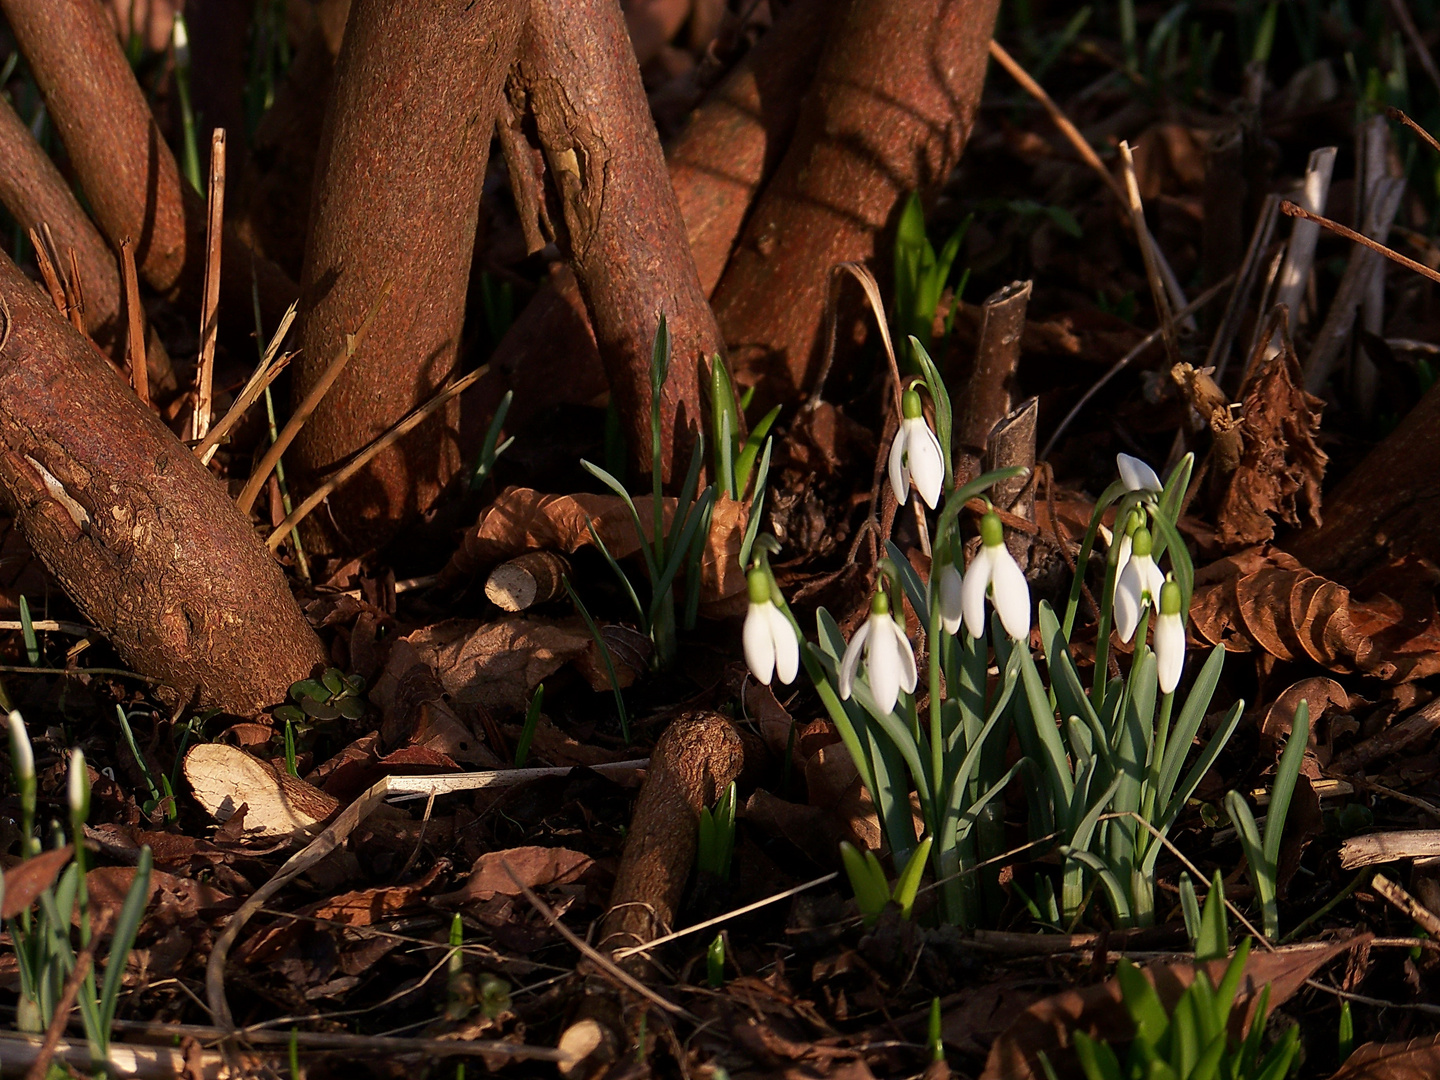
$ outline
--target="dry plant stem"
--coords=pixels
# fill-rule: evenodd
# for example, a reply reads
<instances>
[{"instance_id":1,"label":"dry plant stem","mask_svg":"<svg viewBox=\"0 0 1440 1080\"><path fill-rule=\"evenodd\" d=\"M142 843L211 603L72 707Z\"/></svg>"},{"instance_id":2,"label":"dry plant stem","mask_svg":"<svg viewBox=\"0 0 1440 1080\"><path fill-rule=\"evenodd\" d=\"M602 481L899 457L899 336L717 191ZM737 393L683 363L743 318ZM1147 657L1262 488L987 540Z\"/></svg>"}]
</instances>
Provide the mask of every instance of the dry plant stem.
<instances>
[{"instance_id":1,"label":"dry plant stem","mask_svg":"<svg viewBox=\"0 0 1440 1080\"><path fill-rule=\"evenodd\" d=\"M37 3L32 0L0 0L0 7L40 89L101 232L115 246L126 236L134 238L140 274L151 287L166 295L182 289L187 299L199 301L205 260L206 209L203 198L185 184L128 63L109 18L97 0L68 0L64 3ZM250 311L253 260L266 321L274 323L296 294L296 285L268 261L258 258L233 235L227 235L226 263L245 272L228 276L225 299L234 310Z\"/></svg>"},{"instance_id":2,"label":"dry plant stem","mask_svg":"<svg viewBox=\"0 0 1440 1080\"><path fill-rule=\"evenodd\" d=\"M1374 277L1384 270L1378 254L1362 245L1353 250L1326 317L1317 335L1305 365L1305 389L1313 394L1319 394L1329 379L1345 342L1349 337L1355 317ZM1379 183L1376 197L1366 211L1365 233L1378 239L1385 237L1399 209L1405 186L1404 179L1386 178Z\"/></svg>"},{"instance_id":3,"label":"dry plant stem","mask_svg":"<svg viewBox=\"0 0 1440 1080\"><path fill-rule=\"evenodd\" d=\"M133 243L127 236L120 244L120 262L127 320L127 358L132 385L140 402L150 405L149 377L147 360L145 352L145 331L144 314L140 300L138 276L134 260Z\"/></svg>"},{"instance_id":4,"label":"dry plant stem","mask_svg":"<svg viewBox=\"0 0 1440 1080\"><path fill-rule=\"evenodd\" d=\"M1404 860L1434 858L1440 855L1440 830L1402 830L1369 834L1350 838L1341 843L1340 860L1342 868L1350 869Z\"/></svg>"},{"instance_id":5,"label":"dry plant stem","mask_svg":"<svg viewBox=\"0 0 1440 1080\"><path fill-rule=\"evenodd\" d=\"M956 452L956 479L963 483L978 474L992 430L1010 411L1022 337L1033 281L1017 282L1000 288L984 301L974 364L955 419L953 440Z\"/></svg>"},{"instance_id":6,"label":"dry plant stem","mask_svg":"<svg viewBox=\"0 0 1440 1080\"><path fill-rule=\"evenodd\" d=\"M1417 262L1366 236L1320 215L1312 213L1290 201L1283 201L1280 208L1284 214L1313 222L1331 232L1344 238L1363 245L1393 261L1436 282L1440 282L1440 272L1422 263Z\"/></svg>"},{"instance_id":7,"label":"dry plant stem","mask_svg":"<svg viewBox=\"0 0 1440 1080\"><path fill-rule=\"evenodd\" d=\"M207 465L222 440L288 365L291 355L278 356L279 349L295 320L296 309L293 304L283 317L253 374L222 420L212 428L194 450L201 463Z\"/></svg>"},{"instance_id":8,"label":"dry plant stem","mask_svg":"<svg viewBox=\"0 0 1440 1080\"><path fill-rule=\"evenodd\" d=\"M287 688L324 660L325 652L299 610L279 570L223 490L82 337L54 313L49 302L8 259L0 258L0 496L30 545L86 617L110 640L128 666L164 683L166 698L245 714L284 699Z\"/></svg>"},{"instance_id":9,"label":"dry plant stem","mask_svg":"<svg viewBox=\"0 0 1440 1080\"><path fill-rule=\"evenodd\" d=\"M827 272L839 262L870 260L890 248L881 237L908 191L930 194L949 176L970 133L984 80L988 46L998 7L996 0L851 0L836 11L814 81L803 102L794 137L776 173L757 202L713 299L721 330L731 347L737 381L745 385L763 384L756 406L791 398L814 384L822 361Z\"/></svg>"},{"instance_id":10,"label":"dry plant stem","mask_svg":"<svg viewBox=\"0 0 1440 1080\"><path fill-rule=\"evenodd\" d=\"M620 8L611 0L532 0L516 77L536 121L539 137L563 210L569 253L637 474L652 472L650 358L660 316L665 316L673 345L668 377L662 391L660 473L668 480L677 466L681 475L701 419L700 367L723 346L697 270Z\"/></svg>"},{"instance_id":11,"label":"dry plant stem","mask_svg":"<svg viewBox=\"0 0 1440 1080\"><path fill-rule=\"evenodd\" d=\"M8 102L0 101L0 202L26 231L48 224L61 246L74 251L88 286L87 331L115 360L123 357L124 338L120 325L121 285L113 255L63 177ZM161 392L171 392L178 387L172 367L159 338L151 334L148 347L151 380Z\"/></svg>"},{"instance_id":12,"label":"dry plant stem","mask_svg":"<svg viewBox=\"0 0 1440 1080\"><path fill-rule=\"evenodd\" d=\"M373 326L369 341L319 408L316 422L303 428L288 458L298 495L429 397L455 372L484 176L507 73L512 63L524 15L523 4L501 0L455 0L418 4L357 0L350 7L317 161L304 263L300 350L293 367L292 401L299 404L325 376L328 358L336 355L386 279L394 280L394 296ZM460 467L458 408L438 417L375 460L330 508L338 532L359 548L382 545L429 507ZM317 548L334 547L339 538L312 521Z\"/></svg>"},{"instance_id":13,"label":"dry plant stem","mask_svg":"<svg viewBox=\"0 0 1440 1080\"><path fill-rule=\"evenodd\" d=\"M297 506L270 535L266 542L272 552L287 537L294 527L332 493L360 471L373 457L387 449L439 409L486 375L488 368L482 366L445 387L442 391L359 452L342 468L329 476Z\"/></svg>"},{"instance_id":14,"label":"dry plant stem","mask_svg":"<svg viewBox=\"0 0 1440 1080\"><path fill-rule=\"evenodd\" d=\"M1440 91L1440 71L1430 50L1430 46L1421 34L1404 0L1389 0L1390 9L1411 47L1414 51L1421 66L1436 89Z\"/></svg>"},{"instance_id":15,"label":"dry plant stem","mask_svg":"<svg viewBox=\"0 0 1440 1080\"><path fill-rule=\"evenodd\" d=\"M548 219L542 223L542 215L545 211L543 188L530 147L520 132L519 123L507 101L501 105L496 124L497 135L505 161L510 189L525 241L527 255L533 255L544 249L548 241L541 224L548 225Z\"/></svg>"},{"instance_id":16,"label":"dry plant stem","mask_svg":"<svg viewBox=\"0 0 1440 1080\"><path fill-rule=\"evenodd\" d=\"M1019 466L1028 470L1024 475L1001 481L991 489L990 496L995 506L1028 521L1034 521L1036 431L1038 412L1038 398L1032 397L996 422L988 439L983 465L985 471ZM1029 532L1010 530L1006 532L1006 546L1024 570L1032 565L1031 553L1035 536Z\"/></svg>"},{"instance_id":17,"label":"dry plant stem","mask_svg":"<svg viewBox=\"0 0 1440 1080\"><path fill-rule=\"evenodd\" d=\"M1132 153L1127 141L1119 143L1119 151L1130 219L1138 241L1160 327L1169 367L1181 361L1172 312L1164 281L1158 266L1157 249L1145 220Z\"/></svg>"},{"instance_id":18,"label":"dry plant stem","mask_svg":"<svg viewBox=\"0 0 1440 1080\"><path fill-rule=\"evenodd\" d=\"M1239 330L1250 294L1253 290L1266 253L1269 249L1279 217L1280 197L1269 193L1265 198L1261 212L1238 272L1235 289L1231 292L1217 330L1212 339L1203 367L1216 367L1215 382L1221 383L1230 362L1233 345Z\"/></svg>"},{"instance_id":19,"label":"dry plant stem","mask_svg":"<svg viewBox=\"0 0 1440 1080\"><path fill-rule=\"evenodd\" d=\"M1306 217L1293 226L1284 264L1280 270L1274 302L1285 305L1292 314L1291 321L1297 328L1300 321L1300 307L1313 264L1319 229ZM1337 152L1335 147L1324 147L1311 152L1299 199L1300 205L1314 215L1320 213L1325 207Z\"/></svg>"},{"instance_id":20,"label":"dry plant stem","mask_svg":"<svg viewBox=\"0 0 1440 1080\"><path fill-rule=\"evenodd\" d=\"M1392 120L1401 122L1430 146L1435 152L1440 153L1440 142L1424 128L1399 109L1392 106L1385 109L1386 115Z\"/></svg>"},{"instance_id":21,"label":"dry plant stem","mask_svg":"<svg viewBox=\"0 0 1440 1080\"><path fill-rule=\"evenodd\" d=\"M391 292L394 279L385 282L359 327L353 334L347 334L340 348L324 368L320 377L311 384L307 392L248 480L236 503L241 513L247 516L272 470L325 398L348 363L364 346L372 325Z\"/></svg>"},{"instance_id":22,"label":"dry plant stem","mask_svg":"<svg viewBox=\"0 0 1440 1080\"><path fill-rule=\"evenodd\" d=\"M1039 455L1039 460L1046 460L1059 439L1082 410L1111 379L1149 349L1160 339L1162 331L1159 327L1149 333L1128 352L1113 364L1081 397L1056 427ZM1197 297L1180 315L1193 314L1228 288L1234 279L1234 275L1230 275Z\"/></svg>"},{"instance_id":23,"label":"dry plant stem","mask_svg":"<svg viewBox=\"0 0 1440 1080\"><path fill-rule=\"evenodd\" d=\"M204 439L210 429L213 407L213 368L217 329L224 213L226 131L217 128L213 133L211 146L206 245L206 257L200 326L200 349L197 364L195 396L191 428L191 439Z\"/></svg>"},{"instance_id":24,"label":"dry plant stem","mask_svg":"<svg viewBox=\"0 0 1440 1080\"><path fill-rule=\"evenodd\" d=\"M740 737L728 720L718 713L696 712L674 719L655 747L646 781L636 802L614 886L598 938L600 950L608 952L640 945L671 931L696 854L699 813L704 806L712 805L741 769L745 755ZM634 974L649 968L643 964Z\"/></svg>"},{"instance_id":25,"label":"dry plant stem","mask_svg":"<svg viewBox=\"0 0 1440 1080\"><path fill-rule=\"evenodd\" d=\"M45 236L43 224L40 228L32 228L29 232L29 236L38 268L51 301L62 318L68 318L69 306L66 299L64 287L60 281Z\"/></svg>"},{"instance_id":26,"label":"dry plant stem","mask_svg":"<svg viewBox=\"0 0 1440 1080\"><path fill-rule=\"evenodd\" d=\"M80 987L92 965L93 954L87 946L77 955L73 969L66 980L38 1053L25 1074L25 1080L45 1080L57 1047L66 1026Z\"/></svg>"},{"instance_id":27,"label":"dry plant stem","mask_svg":"<svg viewBox=\"0 0 1440 1080\"><path fill-rule=\"evenodd\" d=\"M235 1075L221 1053L210 1051L201 1051L198 1073L189 1071L191 1061L182 1050L169 1046L129 1045L112 1045L109 1076L138 1080L172 1080L179 1075L195 1080L218 1080ZM0 1056L7 1068L19 1069L35 1061L41 1050L41 1042L21 1035L0 1032ZM52 1056L52 1063L63 1062L70 1070L64 1075L85 1076L81 1070L91 1068L90 1046L82 1041L60 1040ZM259 1062L249 1061L248 1065L258 1068Z\"/></svg>"}]
</instances>

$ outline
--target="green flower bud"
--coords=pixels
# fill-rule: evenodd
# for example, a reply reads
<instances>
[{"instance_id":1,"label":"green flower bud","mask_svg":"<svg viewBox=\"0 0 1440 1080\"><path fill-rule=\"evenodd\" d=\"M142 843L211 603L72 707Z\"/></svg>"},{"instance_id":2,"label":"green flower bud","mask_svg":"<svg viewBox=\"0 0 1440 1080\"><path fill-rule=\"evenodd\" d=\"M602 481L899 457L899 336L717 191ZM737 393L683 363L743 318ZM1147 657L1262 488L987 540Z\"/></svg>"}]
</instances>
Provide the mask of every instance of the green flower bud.
<instances>
[{"instance_id":1,"label":"green flower bud","mask_svg":"<svg viewBox=\"0 0 1440 1080\"><path fill-rule=\"evenodd\" d=\"M913 419L920 418L923 414L923 406L919 393L912 388L904 391L902 395L902 416L906 419Z\"/></svg>"},{"instance_id":2,"label":"green flower bud","mask_svg":"<svg viewBox=\"0 0 1440 1080\"><path fill-rule=\"evenodd\" d=\"M992 510L980 518L979 529L983 545L987 547L996 547L1004 543L1004 533L1003 524L998 515Z\"/></svg>"},{"instance_id":3,"label":"green flower bud","mask_svg":"<svg viewBox=\"0 0 1440 1080\"><path fill-rule=\"evenodd\" d=\"M1142 527L1137 529L1132 536L1131 558L1143 558L1151 555L1153 547L1153 537L1147 528Z\"/></svg>"},{"instance_id":4,"label":"green flower bud","mask_svg":"<svg viewBox=\"0 0 1440 1080\"><path fill-rule=\"evenodd\" d=\"M1172 580L1167 580L1161 588L1160 599L1160 615L1179 615L1181 611L1181 591L1179 585Z\"/></svg>"},{"instance_id":5,"label":"green flower bud","mask_svg":"<svg viewBox=\"0 0 1440 1080\"><path fill-rule=\"evenodd\" d=\"M763 569L756 568L748 572L747 579L747 586L749 602L753 604L764 604L770 601L771 597L768 576Z\"/></svg>"}]
</instances>

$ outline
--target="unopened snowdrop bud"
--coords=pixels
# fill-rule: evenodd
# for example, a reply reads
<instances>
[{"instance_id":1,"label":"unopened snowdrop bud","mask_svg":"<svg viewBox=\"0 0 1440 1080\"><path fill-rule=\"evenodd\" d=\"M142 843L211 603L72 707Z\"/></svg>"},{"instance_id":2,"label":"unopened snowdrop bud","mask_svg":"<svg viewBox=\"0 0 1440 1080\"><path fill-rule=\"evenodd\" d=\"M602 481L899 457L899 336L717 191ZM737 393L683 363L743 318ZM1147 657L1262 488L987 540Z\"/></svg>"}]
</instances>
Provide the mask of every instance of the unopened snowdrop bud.
<instances>
[{"instance_id":1,"label":"unopened snowdrop bud","mask_svg":"<svg viewBox=\"0 0 1440 1080\"><path fill-rule=\"evenodd\" d=\"M22 716L18 710L12 710L8 715L9 742L12 767L18 786L24 787L27 781L33 784L35 777L35 766L32 746Z\"/></svg>"},{"instance_id":2,"label":"unopened snowdrop bud","mask_svg":"<svg viewBox=\"0 0 1440 1080\"><path fill-rule=\"evenodd\" d=\"M68 799L72 820L82 822L88 818L90 799L90 784L84 754L80 748L74 748L71 753L68 778Z\"/></svg>"},{"instance_id":3,"label":"unopened snowdrop bud","mask_svg":"<svg viewBox=\"0 0 1440 1080\"><path fill-rule=\"evenodd\" d=\"M1111 593L1112 601L1119 583L1120 576L1129 559L1133 544L1133 536L1144 520L1140 510L1131 510L1127 515L1124 529L1118 541L1118 552L1116 562L1116 574Z\"/></svg>"},{"instance_id":4,"label":"unopened snowdrop bud","mask_svg":"<svg viewBox=\"0 0 1440 1080\"><path fill-rule=\"evenodd\" d=\"M902 394L902 418L899 430L890 452L888 464L889 477L897 502L902 505L906 503L912 482L926 504L932 509L937 506L944 482L945 471L944 460L938 439L925 422L920 396L913 388Z\"/></svg>"},{"instance_id":5,"label":"unopened snowdrop bud","mask_svg":"<svg viewBox=\"0 0 1440 1080\"><path fill-rule=\"evenodd\" d=\"M1185 635L1181 611L1181 592L1178 584L1168 579L1159 590L1159 615L1154 636L1159 688L1165 694L1173 693L1179 683L1183 670L1185 650Z\"/></svg>"},{"instance_id":6,"label":"unopened snowdrop bud","mask_svg":"<svg viewBox=\"0 0 1440 1080\"><path fill-rule=\"evenodd\" d=\"M1114 599L1115 628L1122 641L1129 642L1134 634L1145 606L1156 602L1165 579L1152 558L1152 537L1148 529L1141 527L1134 532L1130 555L1117 581Z\"/></svg>"},{"instance_id":7,"label":"unopened snowdrop bud","mask_svg":"<svg viewBox=\"0 0 1440 1080\"><path fill-rule=\"evenodd\" d=\"M863 651L866 678L876 704L884 713L893 710L901 689L913 693L917 683L917 671L913 652L906 636L890 615L888 598L884 590L878 590L872 600L871 614L852 639L842 659L839 674L840 698L849 700L853 687L854 679Z\"/></svg>"},{"instance_id":8,"label":"unopened snowdrop bud","mask_svg":"<svg viewBox=\"0 0 1440 1080\"><path fill-rule=\"evenodd\" d=\"M1028 639L1031 614L1029 589L1023 573L1004 543L1003 524L993 509L980 519L981 548L967 569L961 588L961 606L966 627L973 638L983 638L986 626L984 602L988 591L1006 633L1015 640Z\"/></svg>"},{"instance_id":9,"label":"unopened snowdrop bud","mask_svg":"<svg viewBox=\"0 0 1440 1080\"><path fill-rule=\"evenodd\" d=\"M750 570L747 579L749 606L742 634L743 648L748 667L758 682L768 685L776 674L782 683L790 684L798 672L799 650L794 628L773 602L769 576L762 568Z\"/></svg>"},{"instance_id":10,"label":"unopened snowdrop bud","mask_svg":"<svg viewBox=\"0 0 1440 1080\"><path fill-rule=\"evenodd\" d=\"M1163 490L1163 486L1157 475L1149 465L1140 459L1120 452L1117 456L1117 465L1122 481L1130 492L1144 492L1159 495Z\"/></svg>"},{"instance_id":11,"label":"unopened snowdrop bud","mask_svg":"<svg viewBox=\"0 0 1440 1080\"><path fill-rule=\"evenodd\" d=\"M939 601L942 626L945 632L952 635L958 633L963 619L962 586L962 575L956 566L948 560L942 568L939 584Z\"/></svg>"}]
</instances>

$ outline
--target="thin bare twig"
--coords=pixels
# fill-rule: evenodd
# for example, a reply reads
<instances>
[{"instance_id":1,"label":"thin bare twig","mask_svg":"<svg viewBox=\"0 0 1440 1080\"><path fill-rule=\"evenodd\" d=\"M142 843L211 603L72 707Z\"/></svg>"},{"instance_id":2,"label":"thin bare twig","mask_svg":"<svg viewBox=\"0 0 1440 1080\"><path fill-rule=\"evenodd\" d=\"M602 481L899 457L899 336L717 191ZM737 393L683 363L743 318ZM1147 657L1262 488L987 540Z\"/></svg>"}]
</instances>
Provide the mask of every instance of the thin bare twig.
<instances>
[{"instance_id":1,"label":"thin bare twig","mask_svg":"<svg viewBox=\"0 0 1440 1080\"><path fill-rule=\"evenodd\" d=\"M248 515L260 491L274 467L349 362L362 346L378 312L389 295L394 283L392 278L386 281L370 310L355 333L346 337L345 345L340 349L302 401L252 474L237 500L237 508L244 514ZM271 546L272 551L279 544L277 539Z\"/></svg>"},{"instance_id":2,"label":"thin bare twig","mask_svg":"<svg viewBox=\"0 0 1440 1080\"><path fill-rule=\"evenodd\" d=\"M1390 0L1389 6L1402 31L1417 55L1417 60L1437 90L1440 90L1440 71L1408 8L1403 0Z\"/></svg>"},{"instance_id":3,"label":"thin bare twig","mask_svg":"<svg viewBox=\"0 0 1440 1080\"><path fill-rule=\"evenodd\" d=\"M376 456L421 423L438 409L488 373L489 365L482 366L450 383L434 396L361 450L342 468L329 476L277 526L267 539L267 545L273 552L297 525L335 490L355 475Z\"/></svg>"},{"instance_id":4,"label":"thin bare twig","mask_svg":"<svg viewBox=\"0 0 1440 1080\"><path fill-rule=\"evenodd\" d=\"M1375 891L1428 933L1433 938L1440 937L1440 919L1402 887L1382 874L1376 872L1370 884Z\"/></svg>"},{"instance_id":5,"label":"thin bare twig","mask_svg":"<svg viewBox=\"0 0 1440 1080\"><path fill-rule=\"evenodd\" d=\"M1440 142L1423 127L1416 122L1400 109L1391 106L1386 108L1386 115L1392 120L1402 123L1423 139L1435 152L1440 153Z\"/></svg>"},{"instance_id":6,"label":"thin bare twig","mask_svg":"<svg viewBox=\"0 0 1440 1080\"><path fill-rule=\"evenodd\" d=\"M1281 211L1287 215L1312 221L1329 231L1344 238L1368 247L1400 265L1420 274L1440 284L1440 272L1405 256L1357 232L1318 214L1313 213L1287 200L1281 203Z\"/></svg>"},{"instance_id":7,"label":"thin bare twig","mask_svg":"<svg viewBox=\"0 0 1440 1080\"><path fill-rule=\"evenodd\" d=\"M144 316L140 301L138 279L134 256L134 242L127 236L120 243L120 259L122 283L127 320L127 355L130 367L130 378L137 397L146 405L150 404Z\"/></svg>"},{"instance_id":8,"label":"thin bare twig","mask_svg":"<svg viewBox=\"0 0 1440 1080\"><path fill-rule=\"evenodd\" d=\"M212 136L207 227L207 255L204 273L200 349L197 365L195 396L191 429L191 439L203 439L209 431L213 405L213 365L216 340L221 264L225 175L225 130L217 127Z\"/></svg>"},{"instance_id":9,"label":"thin bare twig","mask_svg":"<svg viewBox=\"0 0 1440 1080\"><path fill-rule=\"evenodd\" d=\"M46 243L49 233L48 228L42 224L39 229L31 228L29 234L37 265L53 303L62 317L68 318L68 306L65 295L65 291L49 249L50 245Z\"/></svg>"}]
</instances>

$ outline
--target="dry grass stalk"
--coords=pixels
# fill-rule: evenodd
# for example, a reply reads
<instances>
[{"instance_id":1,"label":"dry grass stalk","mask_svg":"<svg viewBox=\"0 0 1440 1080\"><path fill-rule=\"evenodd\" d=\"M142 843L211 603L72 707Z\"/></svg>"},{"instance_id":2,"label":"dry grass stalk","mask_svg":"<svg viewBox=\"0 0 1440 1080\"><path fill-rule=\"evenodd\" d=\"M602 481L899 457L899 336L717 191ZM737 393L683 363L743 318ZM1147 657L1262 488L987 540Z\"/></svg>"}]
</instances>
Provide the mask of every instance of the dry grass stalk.
<instances>
[{"instance_id":1,"label":"dry grass stalk","mask_svg":"<svg viewBox=\"0 0 1440 1080\"><path fill-rule=\"evenodd\" d=\"M1145 220L1132 153L1128 142L1122 141L1119 145L1126 195L1126 201L1132 224L1138 240L1147 278L1161 326L1162 339L1170 366L1180 361L1173 316L1165 281L1158 268L1157 250Z\"/></svg>"},{"instance_id":2,"label":"dry grass stalk","mask_svg":"<svg viewBox=\"0 0 1440 1080\"><path fill-rule=\"evenodd\" d=\"M39 229L33 228L28 231L37 265L52 301L62 317L68 318L68 308L64 288L45 241L48 230L42 225Z\"/></svg>"},{"instance_id":3,"label":"dry grass stalk","mask_svg":"<svg viewBox=\"0 0 1440 1080\"><path fill-rule=\"evenodd\" d=\"M1300 305L1312 270L1319 228L1307 222L1297 222L1292 231L1284 263L1281 268L1274 302L1283 304L1291 311L1291 325L1298 328ZM1335 147L1324 147L1313 151L1310 155L1299 199L1300 205L1316 215L1325 209L1337 151Z\"/></svg>"},{"instance_id":4,"label":"dry grass stalk","mask_svg":"<svg viewBox=\"0 0 1440 1080\"><path fill-rule=\"evenodd\" d=\"M279 355L279 349L296 318L296 305L292 304L286 312L255 370L225 416L194 449L203 464L208 464L222 440L285 368L291 359L291 354Z\"/></svg>"},{"instance_id":5,"label":"dry grass stalk","mask_svg":"<svg viewBox=\"0 0 1440 1080\"><path fill-rule=\"evenodd\" d=\"M122 285L127 321L127 358L132 386L142 403L150 404L144 313L140 302L138 276L135 263L133 241L127 236L120 243L120 258Z\"/></svg>"},{"instance_id":6,"label":"dry grass stalk","mask_svg":"<svg viewBox=\"0 0 1440 1080\"><path fill-rule=\"evenodd\" d=\"M355 475L375 457L420 424L437 410L488 373L490 365L483 365L443 388L439 393L358 452L345 466L330 476L282 521L266 540L267 545L273 552L299 523L335 490Z\"/></svg>"},{"instance_id":7,"label":"dry grass stalk","mask_svg":"<svg viewBox=\"0 0 1440 1080\"><path fill-rule=\"evenodd\" d=\"M1420 137L1436 152L1440 154L1440 142L1424 128L1416 122L1401 110L1392 106L1386 108L1386 115L1392 120L1402 123Z\"/></svg>"},{"instance_id":8,"label":"dry grass stalk","mask_svg":"<svg viewBox=\"0 0 1440 1080\"><path fill-rule=\"evenodd\" d=\"M1213 338L1202 367L1215 367L1215 382L1220 383L1230 362L1232 348L1240 327L1248 298L1255 286L1260 269L1270 248L1279 217L1280 197L1270 193L1266 198L1236 278L1236 287L1231 293L1218 328Z\"/></svg>"},{"instance_id":9,"label":"dry grass stalk","mask_svg":"<svg viewBox=\"0 0 1440 1080\"><path fill-rule=\"evenodd\" d=\"M1287 200L1282 203L1280 209L1286 215L1304 219L1344 238L1363 245L1393 261L1440 284L1440 272L1405 256L1377 242L1366 236L1318 214L1312 212Z\"/></svg>"},{"instance_id":10,"label":"dry grass stalk","mask_svg":"<svg viewBox=\"0 0 1440 1080\"><path fill-rule=\"evenodd\" d=\"M212 134L207 225L207 250L204 274L199 358L197 362L196 389L190 438L198 440L205 438L210 428L213 405L213 367L217 330L217 317L220 285L225 177L225 130L217 127Z\"/></svg>"},{"instance_id":11,"label":"dry grass stalk","mask_svg":"<svg viewBox=\"0 0 1440 1080\"><path fill-rule=\"evenodd\" d=\"M252 474L236 502L241 514L248 514L272 470L333 385L345 367L362 346L377 315L393 286L393 278L383 285L377 298L356 332L346 336L346 343L333 358L319 380L313 385ZM272 534L271 550L279 544Z\"/></svg>"}]
</instances>

